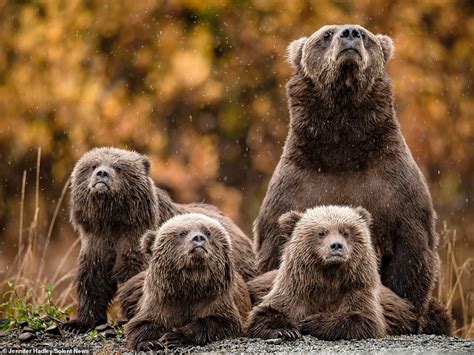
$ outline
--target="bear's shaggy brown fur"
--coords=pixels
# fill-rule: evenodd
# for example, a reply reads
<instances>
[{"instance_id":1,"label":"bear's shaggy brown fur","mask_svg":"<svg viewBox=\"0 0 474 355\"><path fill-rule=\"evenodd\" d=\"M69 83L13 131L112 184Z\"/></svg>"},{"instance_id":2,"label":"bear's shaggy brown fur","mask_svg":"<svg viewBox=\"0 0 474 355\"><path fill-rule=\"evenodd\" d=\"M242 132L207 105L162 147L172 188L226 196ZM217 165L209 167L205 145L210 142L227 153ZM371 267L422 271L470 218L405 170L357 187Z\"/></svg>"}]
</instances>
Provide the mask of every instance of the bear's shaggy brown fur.
<instances>
[{"instance_id":1,"label":"bear's shaggy brown fur","mask_svg":"<svg viewBox=\"0 0 474 355\"><path fill-rule=\"evenodd\" d=\"M76 275L78 302L77 318L66 323L64 329L83 332L107 321L107 308L116 291L117 284L125 281L145 268L146 260L139 247L139 240L145 231L158 226L159 210L155 187L149 176L150 162L148 158L135 152L112 148L96 148L85 154L77 163L72 173L70 210L73 227L79 234L81 242L78 270Z\"/></svg>"},{"instance_id":2,"label":"bear's shaggy brown fur","mask_svg":"<svg viewBox=\"0 0 474 355\"><path fill-rule=\"evenodd\" d=\"M260 274L278 267L284 240L278 224L278 217L290 210L303 211L310 207L330 204L362 206L371 212L374 219L372 234L376 251L380 257L381 282L401 297L409 300L420 317L420 325L426 324L425 314L438 273L439 263L437 252L438 237L435 231L435 214L426 182L403 139L394 109L392 85L384 67L393 54L392 39L383 35L375 35L359 25L330 25L323 27L309 37L292 42L288 49L289 61L295 71L287 85L287 92L290 117L289 132L282 155L270 182L264 201L254 225L254 230Z\"/></svg>"},{"instance_id":3,"label":"bear's shaggy brown fur","mask_svg":"<svg viewBox=\"0 0 474 355\"><path fill-rule=\"evenodd\" d=\"M126 281L147 267L147 260L139 249L139 239L146 230L154 229L174 216L189 212L197 212L217 218L231 236L236 250L234 254L236 269L246 281L255 275L255 257L250 240L232 221L213 206L199 203L191 204L178 204L173 202L166 192L156 187L149 176L150 162L148 158L135 152L112 148L96 148L85 154L77 163L72 173L71 192L71 220L81 239L81 248L77 278L77 290L79 304L77 318L65 324L65 329L82 332L106 321L107 308L117 289L117 285Z\"/></svg>"},{"instance_id":4,"label":"bear's shaggy brown fur","mask_svg":"<svg viewBox=\"0 0 474 355\"><path fill-rule=\"evenodd\" d=\"M144 277L143 292L137 313L126 326L127 347L134 350L161 350L189 344L202 345L212 341L242 335L244 320L251 307L250 299L244 281L235 270L232 254L233 250L230 236L218 221L201 214L190 213L174 217L162 225L157 232L147 232L142 239L142 247L145 252L151 254L150 264Z\"/></svg>"},{"instance_id":5,"label":"bear's shaggy brown fur","mask_svg":"<svg viewBox=\"0 0 474 355\"><path fill-rule=\"evenodd\" d=\"M380 300L387 327L387 335L395 335L412 334L416 329L416 317L413 311L411 304L407 301L401 298L385 286L381 285L380 292ZM258 305L264 297L268 294L272 287L277 274L278 274L278 270L272 270L256 277L247 283L248 289L251 299L253 305ZM440 334L435 332L426 332L429 334Z\"/></svg>"},{"instance_id":6,"label":"bear's shaggy brown fur","mask_svg":"<svg viewBox=\"0 0 474 355\"><path fill-rule=\"evenodd\" d=\"M292 235L286 246L281 265L270 293L264 297L260 305L253 309L249 318L248 334L255 337L268 338L282 338L294 339L303 334L309 334L325 340L378 338L386 335L386 324L380 299L381 284L377 268L377 259L372 244L369 231L370 215L364 208L353 209L341 206L324 206L307 210L304 214L294 211L281 216L280 223L292 229Z\"/></svg>"}]
</instances>

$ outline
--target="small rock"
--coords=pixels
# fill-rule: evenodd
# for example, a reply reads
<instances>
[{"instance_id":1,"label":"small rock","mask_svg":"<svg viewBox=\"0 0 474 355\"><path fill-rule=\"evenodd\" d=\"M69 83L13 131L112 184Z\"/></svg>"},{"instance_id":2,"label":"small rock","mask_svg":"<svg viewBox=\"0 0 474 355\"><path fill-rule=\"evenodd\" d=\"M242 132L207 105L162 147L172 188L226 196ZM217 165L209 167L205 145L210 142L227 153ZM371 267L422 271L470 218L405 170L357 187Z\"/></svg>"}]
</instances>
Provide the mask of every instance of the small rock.
<instances>
[{"instance_id":1,"label":"small rock","mask_svg":"<svg viewBox=\"0 0 474 355\"><path fill-rule=\"evenodd\" d=\"M30 327L26 326L21 329L21 333L32 333L36 332Z\"/></svg>"},{"instance_id":2,"label":"small rock","mask_svg":"<svg viewBox=\"0 0 474 355\"><path fill-rule=\"evenodd\" d=\"M44 331L48 334L53 335L61 335L61 333L60 329L57 325L53 325L49 327Z\"/></svg>"},{"instance_id":3,"label":"small rock","mask_svg":"<svg viewBox=\"0 0 474 355\"><path fill-rule=\"evenodd\" d=\"M275 338L277 339L269 339L265 340L265 343L270 344L277 345L283 343L283 339L279 338Z\"/></svg>"},{"instance_id":4,"label":"small rock","mask_svg":"<svg viewBox=\"0 0 474 355\"><path fill-rule=\"evenodd\" d=\"M96 327L95 328L96 331L101 332L105 331L109 329L111 329L111 325L110 325L107 323L100 325Z\"/></svg>"},{"instance_id":5,"label":"small rock","mask_svg":"<svg viewBox=\"0 0 474 355\"><path fill-rule=\"evenodd\" d=\"M106 338L111 338L116 336L116 334L115 330L111 329L106 330L103 334L104 334Z\"/></svg>"},{"instance_id":6,"label":"small rock","mask_svg":"<svg viewBox=\"0 0 474 355\"><path fill-rule=\"evenodd\" d=\"M35 334L28 332L27 332L19 335L18 338L20 341L21 342L26 342L30 341L35 338Z\"/></svg>"}]
</instances>

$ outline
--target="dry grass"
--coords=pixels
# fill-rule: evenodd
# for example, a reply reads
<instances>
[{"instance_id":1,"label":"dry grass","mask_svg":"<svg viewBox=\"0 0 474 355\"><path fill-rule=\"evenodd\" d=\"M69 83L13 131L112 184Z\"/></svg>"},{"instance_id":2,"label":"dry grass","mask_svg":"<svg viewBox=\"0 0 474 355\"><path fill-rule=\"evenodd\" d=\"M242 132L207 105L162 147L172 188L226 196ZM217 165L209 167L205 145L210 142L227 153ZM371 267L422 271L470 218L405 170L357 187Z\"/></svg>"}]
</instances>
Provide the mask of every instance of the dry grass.
<instances>
[{"instance_id":1,"label":"dry grass","mask_svg":"<svg viewBox=\"0 0 474 355\"><path fill-rule=\"evenodd\" d=\"M474 299L474 294L470 291L463 290L463 279L472 280L472 271L474 264L474 258L470 257L463 261L462 263L458 261L455 254L457 237L456 230L448 228L447 224L443 222L443 228L441 232L442 249L445 252L441 254L442 262L442 267L439 276L437 291L437 296L448 308L452 313L454 301L458 298L461 309L462 319L458 319L457 326L454 335L469 338L474 338L474 321L470 307Z\"/></svg>"},{"instance_id":2,"label":"dry grass","mask_svg":"<svg viewBox=\"0 0 474 355\"><path fill-rule=\"evenodd\" d=\"M54 290L61 290L60 295L53 296L55 305L59 308L64 309L75 305L76 301L74 291L74 278L75 270L63 270L71 255L79 246L79 238L75 241L64 255L58 265L52 279L48 279L44 273L48 252L48 248L56 220L68 188L70 180L66 181L56 204L53 215L49 223L44 244L42 250L38 250L38 221L40 209L39 205L41 149L38 150L35 186L35 205L33 218L28 228L24 228L25 192L27 172L23 172L18 237L19 238L18 251L14 262L18 264L18 268L12 268L4 283L0 285L0 290L4 288L10 279L16 285L23 285L22 290L30 290L29 299L34 305L44 304L49 297L44 290L44 284L51 284ZM438 298L452 311L455 301L459 301L462 316L457 321L455 335L461 337L474 338L474 321L471 315L470 305L474 302L474 293L463 289L463 279L472 277L472 270L474 263L474 258L470 257L461 262L456 258L455 252L457 235L455 229L449 229L445 222L441 233L442 249L442 267L436 292ZM109 311L109 317L117 320L118 310L115 305ZM22 239L25 231L29 237L26 242Z\"/></svg>"},{"instance_id":3,"label":"dry grass","mask_svg":"<svg viewBox=\"0 0 474 355\"><path fill-rule=\"evenodd\" d=\"M79 245L79 240L76 240L63 257L56 270L56 272L52 279L48 279L44 272L49 243L51 238L56 220L61 206L65 197L70 180L68 179L65 183L55 207L53 215L49 223L45 239L43 243L39 243L38 238L40 234L38 220L40 212L39 201L40 183L41 149L38 149L36 170L35 189L35 201L33 219L27 228L24 227L24 218L27 172L24 171L22 179L20 211L19 222L19 237L18 249L14 264L18 264L16 268L11 268L10 274L7 274L4 282L0 286L0 290L5 289L9 280L15 285L22 285L18 292L24 291L25 295L28 291L28 299L34 304L43 304L47 301L48 296L43 287L46 283L51 284L54 290L62 290L61 295L55 298L55 305L59 308L67 308L74 305L75 301L73 290L74 288L73 282L75 270L64 271L63 267L70 255ZM27 233L27 241L23 240L24 233ZM42 249L38 248L42 244Z\"/></svg>"}]
</instances>

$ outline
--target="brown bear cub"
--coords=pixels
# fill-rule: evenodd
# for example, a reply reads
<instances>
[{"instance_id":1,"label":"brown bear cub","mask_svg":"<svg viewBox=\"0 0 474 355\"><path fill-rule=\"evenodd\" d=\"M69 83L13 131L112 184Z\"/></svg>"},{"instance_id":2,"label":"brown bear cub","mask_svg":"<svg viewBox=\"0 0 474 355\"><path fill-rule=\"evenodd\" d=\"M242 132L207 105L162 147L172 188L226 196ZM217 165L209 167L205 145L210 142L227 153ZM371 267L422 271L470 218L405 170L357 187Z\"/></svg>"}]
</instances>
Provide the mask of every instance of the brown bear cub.
<instances>
[{"instance_id":1,"label":"brown bear cub","mask_svg":"<svg viewBox=\"0 0 474 355\"><path fill-rule=\"evenodd\" d=\"M191 213L174 217L162 225L157 232L148 232L143 236L142 243L143 252L151 254L149 267L146 272L143 288L143 295L140 300L137 314L130 320L126 327L127 344L130 349L140 351L169 349L190 344L201 345L220 339L242 335L244 320L251 307L250 299L244 281L236 271L232 255L233 247L229 234L218 221L202 214Z\"/></svg>"},{"instance_id":2,"label":"brown bear cub","mask_svg":"<svg viewBox=\"0 0 474 355\"><path fill-rule=\"evenodd\" d=\"M107 308L116 291L118 285L146 268L146 260L139 246L140 238L146 230L158 227L158 204L154 184L149 176L150 162L148 158L135 152L112 148L96 148L85 154L77 163L72 173L71 188L71 220L74 228L79 234L81 241L78 270L76 276L78 303L77 318L68 322L63 326L67 330L83 332L107 321Z\"/></svg>"},{"instance_id":3,"label":"brown bear cub","mask_svg":"<svg viewBox=\"0 0 474 355\"><path fill-rule=\"evenodd\" d=\"M387 329L380 298L381 284L378 272L376 255L372 245L369 228L371 217L367 211L360 207L356 209L340 206L324 206L306 210L304 214L292 211L280 217L280 223L288 231L292 232L282 257L282 263L270 292L250 314L248 332L250 336L264 338L283 338L291 340L306 334L325 340L378 338L386 335Z\"/></svg>"},{"instance_id":4,"label":"brown bear cub","mask_svg":"<svg viewBox=\"0 0 474 355\"><path fill-rule=\"evenodd\" d=\"M64 329L83 332L107 321L107 306L114 296L118 285L128 280L147 267L147 257L140 251L140 238L146 231L155 229L174 216L189 212L197 212L216 218L224 227L231 237L236 250L234 254L236 269L246 281L255 275L255 257L250 240L233 221L220 212L216 207L201 203L187 204L178 204L173 202L166 192L156 187L149 176L151 164L148 158L135 152L113 148L96 148L85 154L77 163L72 173L71 188L71 221L81 240L81 248L77 278L78 307L77 318L66 323Z\"/></svg>"},{"instance_id":5,"label":"brown bear cub","mask_svg":"<svg viewBox=\"0 0 474 355\"><path fill-rule=\"evenodd\" d=\"M416 315L413 311L412 305L407 301L401 298L388 288L381 284L380 295L380 299L387 328L387 335L399 335L412 334L416 332L417 327ZM271 290L275 279L278 274L278 270L272 270L257 277L247 282L248 291L253 305L258 305L262 300ZM428 334L436 334L429 329L425 329ZM434 310L440 308L435 305L429 308ZM311 277L309 274L307 277Z\"/></svg>"},{"instance_id":6,"label":"brown bear cub","mask_svg":"<svg viewBox=\"0 0 474 355\"><path fill-rule=\"evenodd\" d=\"M260 274L278 268L284 239L278 224L278 217L291 210L303 211L308 208L325 205L343 205L362 206L373 214L372 239L380 261L381 282L401 297L409 300L419 316L420 326L426 325L431 296L438 274L439 258L437 254L438 236L435 230L435 215L430 194L425 180L402 136L395 112L392 85L385 68L394 51L392 40L384 35L376 35L359 25L329 25L323 27L307 38L302 38L291 43L288 50L289 61L295 71L286 86L290 118L289 131L281 158L274 172L254 227ZM450 322L439 322L439 331L446 334L450 333ZM449 319L449 315L445 312L444 319Z\"/></svg>"}]
</instances>

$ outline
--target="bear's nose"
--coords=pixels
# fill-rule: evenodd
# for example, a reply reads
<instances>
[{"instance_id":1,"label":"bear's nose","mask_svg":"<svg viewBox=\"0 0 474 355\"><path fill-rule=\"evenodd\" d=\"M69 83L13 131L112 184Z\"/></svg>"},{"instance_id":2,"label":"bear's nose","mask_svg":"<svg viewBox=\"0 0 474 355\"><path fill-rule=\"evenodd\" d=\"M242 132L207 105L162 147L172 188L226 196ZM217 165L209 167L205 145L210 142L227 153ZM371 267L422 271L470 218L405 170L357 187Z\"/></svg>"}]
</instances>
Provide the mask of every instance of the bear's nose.
<instances>
[{"instance_id":1,"label":"bear's nose","mask_svg":"<svg viewBox=\"0 0 474 355\"><path fill-rule=\"evenodd\" d=\"M103 170L99 170L96 172L96 176L102 178L106 178L110 175L106 172L108 171Z\"/></svg>"},{"instance_id":2,"label":"bear's nose","mask_svg":"<svg viewBox=\"0 0 474 355\"><path fill-rule=\"evenodd\" d=\"M331 251L335 252L342 251L344 247L342 243L336 242L335 242L330 245L330 247Z\"/></svg>"},{"instance_id":3,"label":"bear's nose","mask_svg":"<svg viewBox=\"0 0 474 355\"><path fill-rule=\"evenodd\" d=\"M359 39L361 36L361 32L356 28L352 27L348 27L343 30L340 35L341 38L346 38L350 40L352 40Z\"/></svg>"},{"instance_id":4,"label":"bear's nose","mask_svg":"<svg viewBox=\"0 0 474 355\"><path fill-rule=\"evenodd\" d=\"M200 245L205 241L207 240L206 236L205 236L201 234L197 234L192 237L192 241L194 245Z\"/></svg>"}]
</instances>

